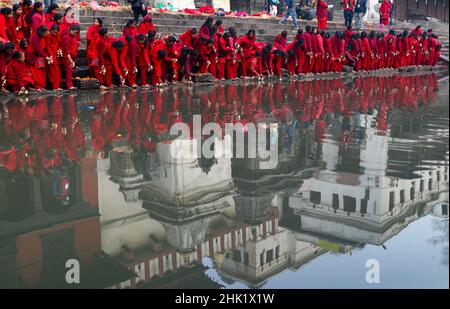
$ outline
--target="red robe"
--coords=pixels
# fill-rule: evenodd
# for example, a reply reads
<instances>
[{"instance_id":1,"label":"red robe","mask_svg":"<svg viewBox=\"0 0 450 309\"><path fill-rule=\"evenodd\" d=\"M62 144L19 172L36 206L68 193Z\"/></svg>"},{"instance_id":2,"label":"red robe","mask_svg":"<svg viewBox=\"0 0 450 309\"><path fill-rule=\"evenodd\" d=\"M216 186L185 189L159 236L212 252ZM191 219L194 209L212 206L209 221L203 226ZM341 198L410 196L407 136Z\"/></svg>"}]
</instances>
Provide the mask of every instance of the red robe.
<instances>
[{"instance_id":1,"label":"red robe","mask_svg":"<svg viewBox=\"0 0 450 309\"><path fill-rule=\"evenodd\" d=\"M18 44L16 28L14 18L7 18L5 15L0 13L0 38L6 40L6 41L10 41L17 45Z\"/></svg>"},{"instance_id":2,"label":"red robe","mask_svg":"<svg viewBox=\"0 0 450 309\"><path fill-rule=\"evenodd\" d=\"M155 30L155 27L153 23L149 21L145 21L145 20L138 26L137 30L137 34L142 34L147 35L150 31Z\"/></svg>"},{"instance_id":3,"label":"red robe","mask_svg":"<svg viewBox=\"0 0 450 309\"><path fill-rule=\"evenodd\" d=\"M73 83L72 76L73 70L72 63L69 59L69 55L71 59L73 61L75 61L76 57L76 55L73 50L75 45L79 44L78 43L78 37L76 36L71 35L69 31L62 36L61 41L61 48L63 56L62 59L62 63L64 67L66 72L66 77L65 75L67 88L69 88L73 87Z\"/></svg>"},{"instance_id":4,"label":"red robe","mask_svg":"<svg viewBox=\"0 0 450 309\"><path fill-rule=\"evenodd\" d=\"M47 50L50 56L52 56L53 62L52 64L48 64L47 72L48 78L51 84L53 89L59 89L61 84L61 73L59 60L57 56L57 52L60 46L60 40L59 32L57 35L53 35L50 33L46 38L46 42Z\"/></svg>"},{"instance_id":5,"label":"red robe","mask_svg":"<svg viewBox=\"0 0 450 309\"><path fill-rule=\"evenodd\" d=\"M8 65L7 76L6 74L7 85L15 91L19 91L23 87L27 88L34 85L33 77L30 69L25 62L20 62L16 60L12 60Z\"/></svg>"},{"instance_id":6,"label":"red robe","mask_svg":"<svg viewBox=\"0 0 450 309\"><path fill-rule=\"evenodd\" d=\"M32 53L34 57L35 62L32 68L33 77L35 81L35 85L37 89L42 89L46 87L46 62L45 58L49 56L46 46L46 38L40 37L36 33L32 36L30 44L29 49Z\"/></svg>"},{"instance_id":7,"label":"red robe","mask_svg":"<svg viewBox=\"0 0 450 309\"><path fill-rule=\"evenodd\" d=\"M379 8L380 16L380 23L383 25L387 26L389 23L390 14L392 7L392 6L389 0L383 0Z\"/></svg>"}]
</instances>

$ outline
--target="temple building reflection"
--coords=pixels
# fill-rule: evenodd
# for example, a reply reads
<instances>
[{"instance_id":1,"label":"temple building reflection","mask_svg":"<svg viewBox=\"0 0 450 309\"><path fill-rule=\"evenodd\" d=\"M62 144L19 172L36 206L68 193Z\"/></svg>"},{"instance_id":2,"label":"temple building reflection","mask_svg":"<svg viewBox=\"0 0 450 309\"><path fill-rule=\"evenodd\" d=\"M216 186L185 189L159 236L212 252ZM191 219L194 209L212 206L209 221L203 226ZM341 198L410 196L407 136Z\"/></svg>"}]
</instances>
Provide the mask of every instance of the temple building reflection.
<instances>
[{"instance_id":1,"label":"temple building reflection","mask_svg":"<svg viewBox=\"0 0 450 309\"><path fill-rule=\"evenodd\" d=\"M381 245L412 222L431 212L448 217L448 146L444 146L448 133L432 115L448 113L448 107L441 105L443 84L439 84L436 74L355 78L351 82L340 80L299 81L266 85L253 82L152 91L54 96L26 100L15 98L0 107L0 286L11 287L65 286L65 261L70 258L78 259L89 279L85 287L142 288L192 287L192 281L214 289L223 285L205 275L204 257L211 258L222 281L228 284L238 281L252 287L262 287L274 276L288 268L295 271L317 257L330 252L345 253L368 244ZM191 137L178 142L168 133L172 124L185 121L191 128L193 115L200 115L203 123L213 121L224 127L226 123L277 123L278 162L273 169L260 169L261 158L173 158L169 149L175 142L189 150L205 140Z\"/></svg>"}]
</instances>

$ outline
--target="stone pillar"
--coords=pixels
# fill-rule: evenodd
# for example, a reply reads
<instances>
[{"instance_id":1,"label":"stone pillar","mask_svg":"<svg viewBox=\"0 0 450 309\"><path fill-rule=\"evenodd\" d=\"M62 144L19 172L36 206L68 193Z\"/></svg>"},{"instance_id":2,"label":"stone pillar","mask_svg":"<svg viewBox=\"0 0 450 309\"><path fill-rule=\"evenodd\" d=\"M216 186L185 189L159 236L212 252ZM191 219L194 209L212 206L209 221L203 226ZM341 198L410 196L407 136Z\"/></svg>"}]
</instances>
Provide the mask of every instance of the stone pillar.
<instances>
[{"instance_id":1,"label":"stone pillar","mask_svg":"<svg viewBox=\"0 0 450 309\"><path fill-rule=\"evenodd\" d=\"M367 0L367 13L365 17L365 21L369 23L373 23L377 24L380 22L379 13L379 1L377 0Z\"/></svg>"}]
</instances>

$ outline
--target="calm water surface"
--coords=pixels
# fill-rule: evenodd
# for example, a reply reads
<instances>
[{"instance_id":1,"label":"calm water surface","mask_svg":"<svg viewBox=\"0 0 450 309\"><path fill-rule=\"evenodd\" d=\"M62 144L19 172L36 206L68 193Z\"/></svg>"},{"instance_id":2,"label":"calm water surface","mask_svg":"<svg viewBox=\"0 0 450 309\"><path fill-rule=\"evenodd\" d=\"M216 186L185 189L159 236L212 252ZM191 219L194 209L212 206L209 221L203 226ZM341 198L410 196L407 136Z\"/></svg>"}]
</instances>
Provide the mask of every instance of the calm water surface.
<instances>
[{"instance_id":1,"label":"calm water surface","mask_svg":"<svg viewBox=\"0 0 450 309\"><path fill-rule=\"evenodd\" d=\"M80 263L81 281L77 287L202 288L449 288L448 165L449 109L448 80L437 73L412 75L266 83L248 82L173 88L154 91L129 90L120 92L67 94L25 98L2 98L0 122L0 287L75 287L66 282L66 261L74 259ZM168 133L172 124L185 121L191 128L193 115L201 115L201 122L278 124L277 134L265 141L278 150L278 161L274 169L262 169L263 158L193 158L175 159L170 156L170 146L178 142ZM379 283L371 283L366 278L367 272L374 269L367 262L377 264ZM200 139L191 138L183 142L187 150ZM252 144L244 139L245 148Z\"/></svg>"}]
</instances>

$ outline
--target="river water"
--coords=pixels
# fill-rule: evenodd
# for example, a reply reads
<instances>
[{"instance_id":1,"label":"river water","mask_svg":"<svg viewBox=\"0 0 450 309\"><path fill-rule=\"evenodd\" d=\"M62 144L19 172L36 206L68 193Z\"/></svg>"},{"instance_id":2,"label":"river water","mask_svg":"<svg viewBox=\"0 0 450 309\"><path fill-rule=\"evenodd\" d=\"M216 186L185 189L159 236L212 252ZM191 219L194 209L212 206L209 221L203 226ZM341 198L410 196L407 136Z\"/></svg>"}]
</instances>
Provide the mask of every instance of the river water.
<instances>
[{"instance_id":1,"label":"river water","mask_svg":"<svg viewBox=\"0 0 450 309\"><path fill-rule=\"evenodd\" d=\"M444 73L424 72L399 75L320 80L258 82L250 81L210 85L180 86L159 90L124 90L104 93L50 94L30 98L2 97L0 125L0 287L181 288L449 288L448 188L449 86ZM219 154L210 159L207 155L174 157L171 152L175 144L183 154L206 142L207 136L199 137L190 132L184 140L175 140L169 129L177 122L194 131L193 119L196 114L202 125L213 122L223 129L226 123L265 124L265 149L276 149L275 164L268 168L261 154L251 157L250 130L244 129L246 138L231 145L245 147L244 158ZM219 136L212 149L228 147Z\"/></svg>"}]
</instances>

